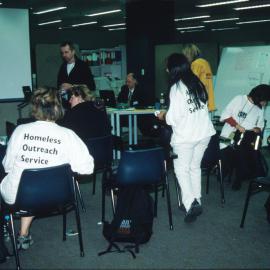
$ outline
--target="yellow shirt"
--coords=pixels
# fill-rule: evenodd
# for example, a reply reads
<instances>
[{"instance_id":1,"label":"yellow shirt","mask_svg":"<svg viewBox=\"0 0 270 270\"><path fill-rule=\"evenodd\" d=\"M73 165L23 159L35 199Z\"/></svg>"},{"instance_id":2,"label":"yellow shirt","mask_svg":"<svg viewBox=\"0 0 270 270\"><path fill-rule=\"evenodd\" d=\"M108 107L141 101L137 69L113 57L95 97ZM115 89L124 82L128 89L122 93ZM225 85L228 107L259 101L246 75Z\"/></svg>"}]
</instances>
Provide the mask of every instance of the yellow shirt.
<instances>
[{"instance_id":1,"label":"yellow shirt","mask_svg":"<svg viewBox=\"0 0 270 270\"><path fill-rule=\"evenodd\" d=\"M193 72L201 81L204 85L208 94L208 109L209 111L213 111L215 110L214 93L213 85L213 81L212 77L213 77L210 65L209 64L206 60L202 58L197 58L199 59L194 60L191 65L191 68Z\"/></svg>"}]
</instances>

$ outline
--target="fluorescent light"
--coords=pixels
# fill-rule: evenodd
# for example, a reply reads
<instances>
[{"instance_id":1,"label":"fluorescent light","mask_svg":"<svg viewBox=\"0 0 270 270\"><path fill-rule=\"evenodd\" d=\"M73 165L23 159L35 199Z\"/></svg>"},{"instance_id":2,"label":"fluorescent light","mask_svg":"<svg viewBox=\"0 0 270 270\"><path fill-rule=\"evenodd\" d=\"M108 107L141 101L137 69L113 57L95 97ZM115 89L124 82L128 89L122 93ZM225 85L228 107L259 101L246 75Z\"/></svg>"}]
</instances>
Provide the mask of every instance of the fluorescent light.
<instances>
[{"instance_id":1,"label":"fluorescent light","mask_svg":"<svg viewBox=\"0 0 270 270\"><path fill-rule=\"evenodd\" d=\"M0 2L0 5L2 5L2 2Z\"/></svg>"},{"instance_id":2,"label":"fluorescent light","mask_svg":"<svg viewBox=\"0 0 270 270\"><path fill-rule=\"evenodd\" d=\"M219 22L228 21L232 21L239 20L239 18L237 17L233 18L229 18L217 19L202 21L205 23Z\"/></svg>"},{"instance_id":3,"label":"fluorescent light","mask_svg":"<svg viewBox=\"0 0 270 270\"><path fill-rule=\"evenodd\" d=\"M203 15L199 16L187 17L174 19L174 21L183 21L197 19L209 18L211 16L209 15Z\"/></svg>"},{"instance_id":4,"label":"fluorescent light","mask_svg":"<svg viewBox=\"0 0 270 270\"><path fill-rule=\"evenodd\" d=\"M259 20L247 21L239 22L235 23L240 25L241 24L245 24L258 23L269 22L270 20L270 19L266 19L264 20Z\"/></svg>"},{"instance_id":5,"label":"fluorescent light","mask_svg":"<svg viewBox=\"0 0 270 270\"><path fill-rule=\"evenodd\" d=\"M235 30L240 28L238 27L228 27L226 28L219 28L211 29L211 31L218 31L231 30Z\"/></svg>"},{"instance_id":6,"label":"fluorescent light","mask_svg":"<svg viewBox=\"0 0 270 270\"><path fill-rule=\"evenodd\" d=\"M62 20L56 20L54 21L50 21L42 23L37 24L40 26L50 24L62 22Z\"/></svg>"},{"instance_id":7,"label":"fluorescent light","mask_svg":"<svg viewBox=\"0 0 270 270\"><path fill-rule=\"evenodd\" d=\"M119 12L122 10L120 9L115 9L117 10L112 10L98 13L88 14L84 16L96 16L108 14L113 13Z\"/></svg>"},{"instance_id":8,"label":"fluorescent light","mask_svg":"<svg viewBox=\"0 0 270 270\"><path fill-rule=\"evenodd\" d=\"M61 6L63 7L58 7L54 8L41 11L35 12L32 13L37 15L51 12L60 10L68 8L65 6Z\"/></svg>"},{"instance_id":9,"label":"fluorescent light","mask_svg":"<svg viewBox=\"0 0 270 270\"><path fill-rule=\"evenodd\" d=\"M193 29L199 28L203 28L206 26L190 26L188 27L183 27L177 28L175 29L180 30Z\"/></svg>"},{"instance_id":10,"label":"fluorescent light","mask_svg":"<svg viewBox=\"0 0 270 270\"><path fill-rule=\"evenodd\" d=\"M224 5L232 4L236 3L247 2L250 0L232 0L230 1L224 1L212 3L204 4L196 5L196 7L202 7L200 8L206 7L210 7Z\"/></svg>"},{"instance_id":11,"label":"fluorescent light","mask_svg":"<svg viewBox=\"0 0 270 270\"><path fill-rule=\"evenodd\" d=\"M270 4L260 4L262 5L257 5L249 6L241 7L233 8L236 10L241 10L254 9L259 8L270 7Z\"/></svg>"},{"instance_id":12,"label":"fluorescent light","mask_svg":"<svg viewBox=\"0 0 270 270\"><path fill-rule=\"evenodd\" d=\"M203 29L196 29L198 30L195 29L193 30L189 30L179 31L183 34L184 33L196 32L200 32L205 30Z\"/></svg>"},{"instance_id":13,"label":"fluorescent light","mask_svg":"<svg viewBox=\"0 0 270 270\"><path fill-rule=\"evenodd\" d=\"M110 28L107 30L111 31L124 30L126 30L126 28L124 27L120 28Z\"/></svg>"},{"instance_id":14,"label":"fluorescent light","mask_svg":"<svg viewBox=\"0 0 270 270\"><path fill-rule=\"evenodd\" d=\"M91 21L93 22L89 22L77 24L73 24L72 27L75 27L87 25L95 24L98 22L96 21Z\"/></svg>"},{"instance_id":15,"label":"fluorescent light","mask_svg":"<svg viewBox=\"0 0 270 270\"><path fill-rule=\"evenodd\" d=\"M119 23L117 24L105 25L101 26L106 28L107 27L123 26L126 25L124 24L126 23Z\"/></svg>"}]
</instances>

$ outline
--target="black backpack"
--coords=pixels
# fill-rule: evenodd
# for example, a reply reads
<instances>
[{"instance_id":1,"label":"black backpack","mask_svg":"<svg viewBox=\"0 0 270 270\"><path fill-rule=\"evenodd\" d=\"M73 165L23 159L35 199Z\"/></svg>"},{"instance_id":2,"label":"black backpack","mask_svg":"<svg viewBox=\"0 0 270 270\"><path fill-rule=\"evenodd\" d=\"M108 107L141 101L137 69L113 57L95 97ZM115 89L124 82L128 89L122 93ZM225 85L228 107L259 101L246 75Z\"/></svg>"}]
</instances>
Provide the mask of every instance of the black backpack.
<instances>
[{"instance_id":1,"label":"black backpack","mask_svg":"<svg viewBox=\"0 0 270 270\"><path fill-rule=\"evenodd\" d=\"M153 218L153 200L148 191L141 186L129 186L120 189L117 198L117 203L114 217L111 223L104 222L103 233L104 236L109 243L108 247L105 251L98 254L99 256L110 252L130 252L134 259L136 257L134 253L139 253L139 245L148 242L150 239L152 234ZM125 246L121 249L115 242L131 243ZM113 246L116 250L112 251Z\"/></svg>"}]
</instances>

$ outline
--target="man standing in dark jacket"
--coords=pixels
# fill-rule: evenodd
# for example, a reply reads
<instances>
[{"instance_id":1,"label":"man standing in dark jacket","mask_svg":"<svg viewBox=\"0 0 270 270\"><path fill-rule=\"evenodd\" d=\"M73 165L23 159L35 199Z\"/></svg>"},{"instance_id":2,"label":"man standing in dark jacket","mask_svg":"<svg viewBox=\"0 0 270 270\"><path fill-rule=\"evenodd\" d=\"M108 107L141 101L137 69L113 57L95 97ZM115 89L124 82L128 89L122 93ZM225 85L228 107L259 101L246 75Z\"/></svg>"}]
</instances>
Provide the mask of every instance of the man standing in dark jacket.
<instances>
[{"instance_id":1,"label":"man standing in dark jacket","mask_svg":"<svg viewBox=\"0 0 270 270\"><path fill-rule=\"evenodd\" d=\"M62 57L64 61L60 68L58 73L57 84L58 88L62 90L66 90L70 88L74 84L86 84L91 91L95 91L96 88L92 73L87 63L84 62L78 58L75 54L75 50L74 45L70 42L65 42L60 45L60 49Z\"/></svg>"}]
</instances>

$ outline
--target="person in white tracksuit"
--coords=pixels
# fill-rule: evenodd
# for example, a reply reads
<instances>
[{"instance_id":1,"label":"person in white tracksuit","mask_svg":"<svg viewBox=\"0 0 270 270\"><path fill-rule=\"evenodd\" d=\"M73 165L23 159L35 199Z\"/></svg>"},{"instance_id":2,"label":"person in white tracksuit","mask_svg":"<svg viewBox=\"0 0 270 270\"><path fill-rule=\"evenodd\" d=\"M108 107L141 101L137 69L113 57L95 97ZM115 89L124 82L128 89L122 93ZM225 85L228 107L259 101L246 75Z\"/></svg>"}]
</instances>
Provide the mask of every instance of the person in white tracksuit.
<instances>
[{"instance_id":1,"label":"person in white tracksuit","mask_svg":"<svg viewBox=\"0 0 270 270\"><path fill-rule=\"evenodd\" d=\"M179 157L174 160L174 167L177 179L181 188L182 196L182 200L186 210L186 213L184 221L189 223L195 221L198 215L202 214L201 197L201 170L200 166L203 155L212 135L216 133L209 116L207 105L208 96L204 86L191 70L190 65L186 57L182 54L175 53L169 56L167 63L167 70L169 74L170 98L170 103L168 111L159 113L157 116L160 120L166 120L167 124L172 126L173 131L171 141L174 153Z\"/></svg>"}]
</instances>

